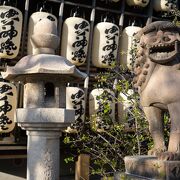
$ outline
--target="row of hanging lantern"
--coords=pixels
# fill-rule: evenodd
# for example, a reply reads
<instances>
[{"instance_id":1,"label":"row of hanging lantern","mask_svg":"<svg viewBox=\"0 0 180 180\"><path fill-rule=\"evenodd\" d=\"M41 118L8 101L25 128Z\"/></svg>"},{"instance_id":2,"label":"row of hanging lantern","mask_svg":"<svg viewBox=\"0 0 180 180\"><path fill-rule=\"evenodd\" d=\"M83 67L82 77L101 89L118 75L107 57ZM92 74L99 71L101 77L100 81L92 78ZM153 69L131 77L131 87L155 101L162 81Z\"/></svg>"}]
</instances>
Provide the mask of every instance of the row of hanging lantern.
<instances>
[{"instance_id":1,"label":"row of hanging lantern","mask_svg":"<svg viewBox=\"0 0 180 180\"><path fill-rule=\"evenodd\" d=\"M62 30L61 49L60 55L66 57L73 65L80 66L85 63L87 56L87 52L89 41L89 37L90 25L88 21L83 17L83 14L78 7L71 11L71 16L64 21ZM119 27L113 22L113 18L109 18L107 14L106 17L102 18L102 22L99 23L94 27L92 57L92 62L94 66L102 68L107 68L111 67L115 60L117 56L119 33ZM36 12L31 15L29 23L29 30L28 37L31 37L32 32L33 33L36 23L44 18L48 18L53 21L57 27L57 20L55 16L47 12L42 12L46 9L40 8L41 12ZM28 38L28 54L33 54L35 50L33 47L32 39ZM129 5L135 5L136 1L129 1L132 2ZM134 27L132 32L136 31L139 29ZM147 4L149 1L143 1L143 4ZM142 1L138 1L138 3L140 2ZM162 1L160 4L162 5ZM166 1L166 5L168 4Z\"/></svg>"},{"instance_id":2,"label":"row of hanging lantern","mask_svg":"<svg viewBox=\"0 0 180 180\"><path fill-rule=\"evenodd\" d=\"M18 2L13 2L9 0L1 0L0 3L0 59L11 59L15 58L18 54L19 53L20 43L22 28L23 17L21 11L15 7L14 7L17 3ZM17 103L17 90L15 85L0 78L0 133L8 133L10 132L14 129L15 125L15 116L14 116Z\"/></svg>"},{"instance_id":3,"label":"row of hanging lantern","mask_svg":"<svg viewBox=\"0 0 180 180\"><path fill-rule=\"evenodd\" d=\"M115 124L115 94L111 89L103 88L96 88L91 91L89 95L89 114L91 126L94 129L100 132L109 129L114 122ZM75 111L75 123L72 124L66 131L66 132L70 133L74 133L80 130L81 130L83 123L85 119L85 105L84 94L85 96L83 89L73 86L71 87L66 87L66 108L69 109L74 109ZM133 89L129 89L127 93L120 93L118 97L120 101L117 106L117 121L124 124L126 128L129 128L134 127L134 119L131 113L131 111L133 107L133 103L134 103L131 97L134 93Z\"/></svg>"},{"instance_id":4,"label":"row of hanging lantern","mask_svg":"<svg viewBox=\"0 0 180 180\"><path fill-rule=\"evenodd\" d=\"M89 39L89 34L90 26L88 21L81 17L75 17L81 15L78 11L73 12L73 17L68 18L64 21L62 35L61 51L61 55L66 57L69 61L77 66L79 66L85 63L87 55L87 51ZM113 22L113 18L106 14L106 16L102 18L101 22L96 24L94 28L93 40L92 51L92 62L95 67L103 68L107 68L111 67L114 63L117 56L118 45L119 35L119 27ZM123 32L122 37L120 42L121 50L125 52L130 48L129 46L131 45L133 40L132 38L133 34L140 30L140 27L135 26L131 26L126 28ZM176 5L176 1L166 2L161 2L157 3L157 0L155 4L157 6L157 10L166 11L174 6L172 4ZM128 52L121 57L122 64L127 64L128 67L130 67L129 57L130 55ZM133 4L130 0L129 5L135 5L136 0ZM143 1L144 6L149 1ZM139 3L142 1L136 1Z\"/></svg>"},{"instance_id":5,"label":"row of hanging lantern","mask_svg":"<svg viewBox=\"0 0 180 180\"><path fill-rule=\"evenodd\" d=\"M106 115L110 117L114 123L115 121L115 109L114 96L115 98L114 92L109 89L98 88L92 90L89 95L89 113L91 125L91 127L99 131L106 130L110 127L110 124L106 123L103 118L102 115L103 115L105 110L106 110ZM66 88L66 108L69 109L74 109L75 111L75 123L71 124L71 126L67 128L66 132L70 133L74 133L80 130L84 126L82 126L85 119L85 101L84 97L85 95L83 89L78 87L73 86L69 86L67 87ZM106 101L104 101L104 98L106 98ZM109 106L108 111L107 109L108 105Z\"/></svg>"},{"instance_id":6,"label":"row of hanging lantern","mask_svg":"<svg viewBox=\"0 0 180 180\"><path fill-rule=\"evenodd\" d=\"M178 0L154 0L153 3L153 9L156 11L167 11L171 9L176 7L177 1ZM130 6L142 7L141 8L147 7L150 2L150 0L125 0L129 7ZM105 1L106 3L110 2L111 4L111 2L116 3L122 1L120 0L102 0L100 1Z\"/></svg>"},{"instance_id":7,"label":"row of hanging lantern","mask_svg":"<svg viewBox=\"0 0 180 180\"><path fill-rule=\"evenodd\" d=\"M77 65L81 65L85 62L89 38L89 32L90 26L88 21L83 18L79 17L78 11L73 13L73 17L68 18L64 21L62 37L61 55L66 57L72 62ZM0 25L1 29L0 38L1 45L0 52L0 58L12 59L16 57L18 54L20 46L21 33L22 29L22 24L23 20L21 11L15 7L11 6L12 1L8 0L1 0L0 13L1 13L0 20L1 18ZM114 23L112 24L104 19L104 22L98 23L94 30L94 45L98 44L102 45L102 40L107 41L111 44L111 47L115 48L117 43L117 33L112 34L110 33L114 31L118 31L118 27ZM48 11L45 7L45 2L39 9L39 11L32 14L29 20L29 28L28 37L31 36L35 27L34 27L36 23L44 18L48 18L53 21L57 25L57 18L50 13L43 11ZM157 11L167 11L175 7L177 0L155 0L154 3L154 9ZM104 62L106 57L111 56L114 58L113 53L115 54L115 49L112 54L112 48L108 54L107 54L97 47L97 48L93 50L93 57L98 61L102 61ZM127 0L127 4L131 6L139 5L140 6L146 6L149 2L149 0ZM32 42L31 44L30 39L29 37L28 40L28 54L33 54ZM110 36L114 38L114 42L110 42L107 38L104 38L104 36ZM93 62L95 66L100 67L99 62ZM110 46L106 47L107 43L105 43L104 49L109 50ZM102 63L103 66L108 67L108 65L103 65L109 63ZM111 34L105 34L110 29L108 33Z\"/></svg>"},{"instance_id":8,"label":"row of hanging lantern","mask_svg":"<svg viewBox=\"0 0 180 180\"><path fill-rule=\"evenodd\" d=\"M83 18L77 17L78 15L76 11L71 18L66 19L63 26L63 30L61 50L61 55L66 57L68 59L73 63L77 65L81 65L85 62L87 51L89 36L89 22ZM15 58L18 54L20 45L20 41L22 28L22 15L21 11L14 7L10 6L10 0L5 0L0 8L1 16L1 48L0 57L2 58L11 59ZM97 44L103 43L102 41L103 37L105 42L106 40L102 34L102 31L107 36L104 30L114 28L111 32L114 30L118 31L118 27L115 25L108 22L104 18L104 22L98 23L95 28L94 33L94 41L93 45L97 46ZM41 11L32 14L29 21L29 28L28 37L30 38L33 31L34 25L40 20L44 18L49 18L54 21L57 27L57 18L53 15L49 13L45 12L45 8L41 7L38 9ZM109 54L103 54L102 49L94 48L93 53L93 59L99 59L96 61L103 61L102 65L106 67L108 63L104 63L105 59L109 56L115 57L111 54L116 54L116 51L111 49ZM163 0L165 1L154 1L154 8L158 11L166 11L171 8L176 4L176 0L169 1ZM126 1L131 5L138 5L138 3L147 4L149 1L132 1ZM32 45L29 38L28 41L28 54L33 54L33 50ZM111 47L115 48L117 44L118 35L119 34L115 33L115 40L112 42ZM99 63L94 60L93 64L98 67L100 66ZM110 49L110 45L106 48L107 42L103 49Z\"/></svg>"},{"instance_id":9,"label":"row of hanging lantern","mask_svg":"<svg viewBox=\"0 0 180 180\"><path fill-rule=\"evenodd\" d=\"M89 22L82 17L75 17L80 16L77 10L71 14L74 17L67 18L64 22L62 32L61 55L65 57L74 64L78 66L84 63L86 59L89 39L89 35L90 27ZM57 46L59 40L57 34L57 18L46 10L45 3L39 9L39 11L32 14L29 20L28 41L28 54L36 54L45 52L47 53L54 54L54 46ZM0 26L1 30L0 35L0 44L1 42L0 55L0 59L14 59L19 53L23 19L21 11L11 5L12 4L10 0L2 0L0 7ZM112 20L108 19L108 16L105 16L100 23L97 24L94 29L94 34L92 54L92 61L95 66L100 67L107 68L111 66L116 58L119 35L119 28ZM13 84L1 80L0 89L0 132L11 132L15 125L14 121L14 112L16 104L17 95L16 88ZM83 90L79 88L67 87L67 92L68 96L66 102L67 107L75 109L76 116L76 120L83 121L84 119L84 111L85 107ZM90 114L96 112L100 113L97 107L102 110L102 105L97 96L101 95L104 90L94 89L90 95ZM124 29L122 36L123 42L127 42L120 45L122 51L127 51L132 40L132 32L134 33L139 30L139 27L132 26ZM162 1L159 3L155 3L158 8L156 10L165 10L161 7L167 7L167 3L175 3L175 1ZM110 109L109 114L114 120L114 110L115 108L113 103L111 103L112 107ZM48 38L47 34L51 34L51 38ZM50 43L53 49L49 48ZM40 40L44 38L44 42ZM48 48L45 47L48 43ZM123 58L128 60L128 57ZM166 3L166 6L162 3Z\"/></svg>"}]
</instances>

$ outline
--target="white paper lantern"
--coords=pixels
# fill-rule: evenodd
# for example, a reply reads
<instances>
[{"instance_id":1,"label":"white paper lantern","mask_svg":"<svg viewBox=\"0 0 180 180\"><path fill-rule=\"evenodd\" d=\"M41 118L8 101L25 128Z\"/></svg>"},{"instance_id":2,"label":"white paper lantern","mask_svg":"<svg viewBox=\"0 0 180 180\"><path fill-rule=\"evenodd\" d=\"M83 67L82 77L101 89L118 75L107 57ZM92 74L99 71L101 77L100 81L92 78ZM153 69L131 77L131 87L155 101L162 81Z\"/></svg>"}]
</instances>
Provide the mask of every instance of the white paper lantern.
<instances>
[{"instance_id":1,"label":"white paper lantern","mask_svg":"<svg viewBox=\"0 0 180 180\"><path fill-rule=\"evenodd\" d=\"M85 113L84 115L85 111L85 107L84 92L81 88L77 87L66 87L66 109L74 109L75 111L75 120L82 121L83 123L85 115Z\"/></svg>"},{"instance_id":2,"label":"white paper lantern","mask_svg":"<svg viewBox=\"0 0 180 180\"><path fill-rule=\"evenodd\" d=\"M115 95L110 89L105 89L100 88L92 90L90 94L89 95L89 113L91 120L92 126L97 128L99 129L104 128L103 121L103 119L101 119L100 114L103 113L103 112L105 108L105 104L107 105L108 104L110 108L109 109L107 113L111 118L113 122L114 120L115 122L115 103L113 102ZM104 93L106 99L107 97L107 99L104 105L102 98L101 97L103 94ZM106 94L105 92L106 90Z\"/></svg>"},{"instance_id":3,"label":"white paper lantern","mask_svg":"<svg viewBox=\"0 0 180 180\"><path fill-rule=\"evenodd\" d=\"M94 29L93 45L92 54L92 62L94 66L102 68L111 68L114 63L116 59L117 55L118 44L119 36L119 27L113 23L107 22L101 22L97 24Z\"/></svg>"},{"instance_id":4,"label":"white paper lantern","mask_svg":"<svg viewBox=\"0 0 180 180\"><path fill-rule=\"evenodd\" d=\"M134 101L130 99L128 99L129 97L130 96L135 93L134 92L132 89L129 89L127 93L128 94L121 93L119 94L120 102L118 104L118 118L120 122L123 122L125 118L128 114L131 108L133 108L133 103Z\"/></svg>"},{"instance_id":5,"label":"white paper lantern","mask_svg":"<svg viewBox=\"0 0 180 180\"><path fill-rule=\"evenodd\" d=\"M149 0L126 0L127 4L130 6L136 6L145 7L149 4Z\"/></svg>"},{"instance_id":6,"label":"white paper lantern","mask_svg":"<svg viewBox=\"0 0 180 180\"><path fill-rule=\"evenodd\" d=\"M177 0L176 2L176 0L172 1L166 0L155 0L154 3L153 7L155 11L170 11L172 9L176 7Z\"/></svg>"},{"instance_id":7,"label":"white paper lantern","mask_svg":"<svg viewBox=\"0 0 180 180\"><path fill-rule=\"evenodd\" d=\"M20 44L22 29L22 23L23 19L22 14L20 10L14 7L8 6L3 6L0 6L0 58L12 59L16 57L17 56L19 52Z\"/></svg>"},{"instance_id":8,"label":"white paper lantern","mask_svg":"<svg viewBox=\"0 0 180 180\"><path fill-rule=\"evenodd\" d=\"M122 35L120 39L120 64L126 67L131 70L132 68L132 54L129 52L132 50L133 46L133 42L134 38L133 35L138 32L138 31L142 29L142 28L135 26L129 26L127 27L123 30Z\"/></svg>"},{"instance_id":9,"label":"white paper lantern","mask_svg":"<svg viewBox=\"0 0 180 180\"><path fill-rule=\"evenodd\" d=\"M53 15L49 13L45 12L37 12L33 13L30 17L29 21L28 36L28 41L27 50L28 54L33 54L37 53L34 51L37 51L33 48L33 44L31 38L34 33L35 28L37 23L43 20L46 20L47 19L53 22L54 22L54 23L57 29L57 18Z\"/></svg>"},{"instance_id":10,"label":"white paper lantern","mask_svg":"<svg viewBox=\"0 0 180 180\"><path fill-rule=\"evenodd\" d=\"M66 87L66 109L71 109L75 110L75 123L72 124L72 126L67 128L66 132L71 132L69 133L78 132L76 131L78 127L76 127L76 124L80 126L83 121L84 123L85 113L85 105L84 92L81 88L77 87Z\"/></svg>"},{"instance_id":11,"label":"white paper lantern","mask_svg":"<svg viewBox=\"0 0 180 180\"><path fill-rule=\"evenodd\" d=\"M0 82L0 132L2 133L6 133L10 132L14 129L15 125L15 113L17 101L17 93L16 88L13 84L4 82Z\"/></svg>"},{"instance_id":12,"label":"white paper lantern","mask_svg":"<svg viewBox=\"0 0 180 180\"><path fill-rule=\"evenodd\" d=\"M61 54L60 55L65 57L73 64L77 66L79 66L85 63L87 56L88 45L89 41L89 37L90 25L88 21L82 18L78 17L68 17L64 22L62 32L61 52Z\"/></svg>"}]
</instances>

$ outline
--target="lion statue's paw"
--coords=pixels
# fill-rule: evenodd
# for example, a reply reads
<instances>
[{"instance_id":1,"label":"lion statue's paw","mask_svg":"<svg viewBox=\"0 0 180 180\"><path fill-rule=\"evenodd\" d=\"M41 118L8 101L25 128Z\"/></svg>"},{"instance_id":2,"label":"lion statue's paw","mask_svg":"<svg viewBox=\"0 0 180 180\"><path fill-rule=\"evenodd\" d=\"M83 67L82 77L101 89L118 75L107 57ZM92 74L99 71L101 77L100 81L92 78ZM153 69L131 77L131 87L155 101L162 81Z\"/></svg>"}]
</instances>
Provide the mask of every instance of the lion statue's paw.
<instances>
[{"instance_id":1,"label":"lion statue's paw","mask_svg":"<svg viewBox=\"0 0 180 180\"><path fill-rule=\"evenodd\" d=\"M152 148L152 149L148 151L148 155L158 156L157 155L159 154L167 151L167 149L164 145L163 147L157 148Z\"/></svg>"},{"instance_id":2,"label":"lion statue's paw","mask_svg":"<svg viewBox=\"0 0 180 180\"><path fill-rule=\"evenodd\" d=\"M180 159L180 153L171 152L165 151L167 152L161 152L156 155L157 156L159 160L168 161L179 161Z\"/></svg>"}]
</instances>

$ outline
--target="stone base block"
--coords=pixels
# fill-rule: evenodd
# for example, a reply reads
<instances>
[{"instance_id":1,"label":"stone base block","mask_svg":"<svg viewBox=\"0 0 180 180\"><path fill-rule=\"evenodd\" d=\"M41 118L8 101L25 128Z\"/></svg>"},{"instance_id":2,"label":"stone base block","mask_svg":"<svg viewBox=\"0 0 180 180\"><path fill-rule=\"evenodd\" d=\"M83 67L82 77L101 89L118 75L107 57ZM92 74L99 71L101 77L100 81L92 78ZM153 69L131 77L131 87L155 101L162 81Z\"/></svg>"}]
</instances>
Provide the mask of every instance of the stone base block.
<instances>
[{"instance_id":1,"label":"stone base block","mask_svg":"<svg viewBox=\"0 0 180 180\"><path fill-rule=\"evenodd\" d=\"M124 158L125 162L126 174L132 177L132 176L146 179L166 180L180 180L180 161L162 161L153 156L128 156Z\"/></svg>"},{"instance_id":2,"label":"stone base block","mask_svg":"<svg viewBox=\"0 0 180 180\"><path fill-rule=\"evenodd\" d=\"M16 115L17 121L19 126L27 130L32 130L33 128L37 128L33 130L37 130L39 129L51 130L49 129L53 130L57 129L59 131L60 129L63 130L67 128L70 124L74 122L75 118L75 111L71 109L55 108L18 108L16 111Z\"/></svg>"}]
</instances>

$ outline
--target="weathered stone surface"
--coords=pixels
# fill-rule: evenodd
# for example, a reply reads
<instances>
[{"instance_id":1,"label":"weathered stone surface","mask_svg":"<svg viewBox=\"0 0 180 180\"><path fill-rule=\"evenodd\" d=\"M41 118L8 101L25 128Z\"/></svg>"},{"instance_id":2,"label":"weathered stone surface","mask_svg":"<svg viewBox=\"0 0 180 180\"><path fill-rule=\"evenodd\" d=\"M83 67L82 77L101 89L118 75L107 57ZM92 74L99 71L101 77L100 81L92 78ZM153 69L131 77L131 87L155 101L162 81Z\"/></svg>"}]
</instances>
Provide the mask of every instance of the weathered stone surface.
<instances>
[{"instance_id":1,"label":"weathered stone surface","mask_svg":"<svg viewBox=\"0 0 180 180\"><path fill-rule=\"evenodd\" d=\"M29 23L28 42L28 50L27 48L28 54L34 54L32 55L39 54L55 54L55 50L56 50L59 44L59 39L57 31L57 18L53 15L49 13L45 12L35 12L30 16Z\"/></svg>"},{"instance_id":2,"label":"weathered stone surface","mask_svg":"<svg viewBox=\"0 0 180 180\"><path fill-rule=\"evenodd\" d=\"M33 54L55 54L55 49L58 47L59 43L59 38L57 35L57 27L55 22L50 20L51 19L45 18L44 19L38 22L37 23L34 27L34 32L32 36L31 35L31 40L33 47Z\"/></svg>"},{"instance_id":3,"label":"weathered stone surface","mask_svg":"<svg viewBox=\"0 0 180 180\"><path fill-rule=\"evenodd\" d=\"M158 160L157 157L153 156L129 156L125 157L125 163L126 173L131 175L138 176L143 178L147 178L159 180L179 180L180 178L180 161L168 161Z\"/></svg>"},{"instance_id":4,"label":"weathered stone surface","mask_svg":"<svg viewBox=\"0 0 180 180\"><path fill-rule=\"evenodd\" d=\"M29 107L27 108L35 108L35 107L37 108L44 107L45 102L43 101L45 101L44 92L44 83L41 81L37 83L30 82L32 83L26 83L24 86L24 102L23 107L25 108Z\"/></svg>"},{"instance_id":5,"label":"weathered stone surface","mask_svg":"<svg viewBox=\"0 0 180 180\"><path fill-rule=\"evenodd\" d=\"M60 132L56 132L48 131L48 129L43 131L43 130L36 131L30 130L32 131L27 131L28 139L28 143L27 148L28 146L27 156L30 158L27 158L27 179L29 180L50 179L59 180L59 157L60 159L59 150L59 142Z\"/></svg>"},{"instance_id":6,"label":"weathered stone surface","mask_svg":"<svg viewBox=\"0 0 180 180\"><path fill-rule=\"evenodd\" d=\"M28 138L27 153L28 158L27 159L27 179L30 180L48 179L59 180L59 160L60 156L59 153L59 138L62 131L74 121L75 117L74 110L69 110L57 108L23 108L21 109L17 109L16 116L17 114L17 121L20 126L27 131Z\"/></svg>"},{"instance_id":7,"label":"weathered stone surface","mask_svg":"<svg viewBox=\"0 0 180 180\"><path fill-rule=\"evenodd\" d=\"M50 77L54 76L62 81L66 81L67 82L72 81L79 78L82 79L86 78L87 75L84 73L79 71L76 67L76 66L71 64L68 60L63 57L55 55L45 54L40 54L32 56L30 55L24 57L13 67L8 66L6 72L2 72L2 75L4 79L11 80L20 81L18 80L25 81L28 76L33 77L31 76L36 76L35 79L39 77L44 78L44 79ZM43 75L48 74L48 77Z\"/></svg>"},{"instance_id":8,"label":"weathered stone surface","mask_svg":"<svg viewBox=\"0 0 180 180\"><path fill-rule=\"evenodd\" d=\"M150 126L150 132L152 136L154 143L154 148L149 151L149 155L156 155L162 160L180 160L180 120L179 122L180 110L180 66L179 60L180 48L179 42L180 40L180 35L179 37L180 28L174 24L170 22L166 21L156 21L146 26L137 34L137 38L139 38L137 57L135 63L136 85L138 88L140 96L142 106ZM171 122L171 127L168 151L165 145L164 134L163 114L165 111L169 111Z\"/></svg>"},{"instance_id":9,"label":"weathered stone surface","mask_svg":"<svg viewBox=\"0 0 180 180\"><path fill-rule=\"evenodd\" d=\"M44 128L49 128L50 130L53 126L54 129L58 129L58 130L62 128L62 129L68 126L75 121L75 114L74 110L70 110L57 108L30 108L26 109L22 108L18 108L16 112L17 120L18 123L20 123L21 127L26 128L26 129L30 127Z\"/></svg>"}]
</instances>

